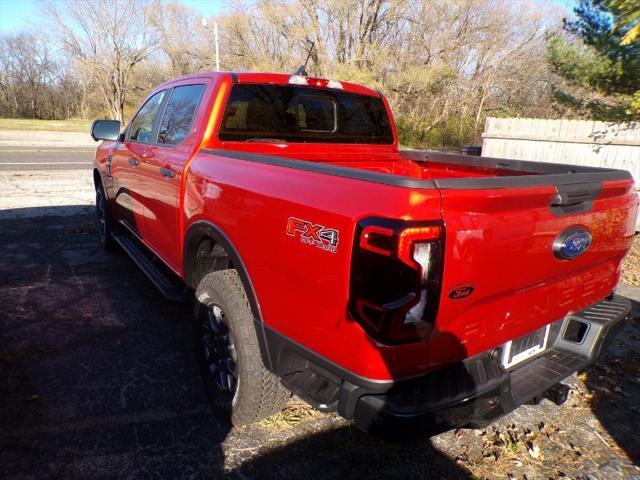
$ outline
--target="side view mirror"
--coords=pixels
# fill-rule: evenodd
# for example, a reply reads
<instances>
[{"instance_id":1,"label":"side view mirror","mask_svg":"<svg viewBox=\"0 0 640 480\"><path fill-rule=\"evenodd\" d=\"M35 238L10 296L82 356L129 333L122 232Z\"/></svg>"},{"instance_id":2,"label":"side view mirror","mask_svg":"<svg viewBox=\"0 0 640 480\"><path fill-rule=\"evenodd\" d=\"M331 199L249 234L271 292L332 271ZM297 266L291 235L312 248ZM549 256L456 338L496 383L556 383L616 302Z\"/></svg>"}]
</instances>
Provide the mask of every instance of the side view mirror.
<instances>
[{"instance_id":1,"label":"side view mirror","mask_svg":"<svg viewBox=\"0 0 640 480\"><path fill-rule=\"evenodd\" d=\"M105 140L118 140L120 136L120 129L121 125L119 121L115 120L109 120L104 119L100 120L96 120L92 123L91 130L91 135L94 141Z\"/></svg>"}]
</instances>

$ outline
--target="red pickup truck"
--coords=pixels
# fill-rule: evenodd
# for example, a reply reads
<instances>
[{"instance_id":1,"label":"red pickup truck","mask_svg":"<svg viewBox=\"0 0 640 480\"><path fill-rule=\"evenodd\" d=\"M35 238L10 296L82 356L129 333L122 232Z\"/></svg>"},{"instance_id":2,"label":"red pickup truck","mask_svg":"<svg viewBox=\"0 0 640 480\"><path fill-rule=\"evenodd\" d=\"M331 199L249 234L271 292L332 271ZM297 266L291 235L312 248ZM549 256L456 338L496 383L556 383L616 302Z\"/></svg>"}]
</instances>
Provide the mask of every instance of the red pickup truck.
<instances>
[{"instance_id":1,"label":"red pickup truck","mask_svg":"<svg viewBox=\"0 0 640 480\"><path fill-rule=\"evenodd\" d=\"M622 262L633 238L638 200L628 171L499 159L400 149L389 105L381 93L359 85L296 74L200 73L165 83L154 90L122 132L118 121L96 120L91 128L94 140L105 140L97 149L94 174L101 241L106 248L119 243L169 300L184 300L195 294L197 352L208 390L231 405L234 424L250 423L279 410L292 391L320 409L335 410L366 430L393 420L435 429L484 424L554 389L563 378L596 360L630 311L630 302L614 293Z\"/></svg>"}]
</instances>

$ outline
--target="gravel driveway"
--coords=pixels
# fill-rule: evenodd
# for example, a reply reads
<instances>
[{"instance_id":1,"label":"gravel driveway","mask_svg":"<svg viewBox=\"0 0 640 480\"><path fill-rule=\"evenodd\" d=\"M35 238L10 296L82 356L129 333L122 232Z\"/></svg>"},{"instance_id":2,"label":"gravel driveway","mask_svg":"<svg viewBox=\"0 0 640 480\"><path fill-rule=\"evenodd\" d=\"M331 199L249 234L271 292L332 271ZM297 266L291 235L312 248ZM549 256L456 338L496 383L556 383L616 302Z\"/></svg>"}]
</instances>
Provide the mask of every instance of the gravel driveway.
<instances>
[{"instance_id":1,"label":"gravel driveway","mask_svg":"<svg viewBox=\"0 0 640 480\"><path fill-rule=\"evenodd\" d=\"M335 415L317 413L296 399L279 415L252 426L230 429L225 412L209 404L202 389L194 360L189 306L167 303L124 253L106 254L98 247L93 217L84 204L59 206L36 200L33 207L6 209L0 215L0 475L10 479L75 478L275 478L438 478L599 478L640 478L638 463L640 456L640 324L634 320L627 324L613 351L596 366L569 380L574 385L568 403L559 407L545 400L539 406L525 406L485 430L455 430L432 438L394 444L363 434ZM640 301L639 288L623 287L621 293ZM635 303L634 316L640 315L639 303Z\"/></svg>"},{"instance_id":2,"label":"gravel driveway","mask_svg":"<svg viewBox=\"0 0 640 480\"><path fill-rule=\"evenodd\" d=\"M34 217L51 214L58 216L65 215L76 215L78 211L78 206L86 206L85 212L92 211L95 200L92 172L89 168L82 170L32 171L0 171L0 219ZM69 206L77 208L64 208Z\"/></svg>"}]
</instances>

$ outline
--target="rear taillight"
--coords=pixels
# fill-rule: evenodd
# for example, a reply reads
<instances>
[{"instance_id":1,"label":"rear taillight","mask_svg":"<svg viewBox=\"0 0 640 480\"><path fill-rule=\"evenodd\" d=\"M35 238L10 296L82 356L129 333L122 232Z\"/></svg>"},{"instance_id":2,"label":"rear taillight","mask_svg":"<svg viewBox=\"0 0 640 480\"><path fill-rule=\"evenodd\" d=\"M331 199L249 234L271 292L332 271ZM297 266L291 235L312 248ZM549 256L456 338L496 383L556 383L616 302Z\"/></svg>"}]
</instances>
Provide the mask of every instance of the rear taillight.
<instances>
[{"instance_id":1,"label":"rear taillight","mask_svg":"<svg viewBox=\"0 0 640 480\"><path fill-rule=\"evenodd\" d=\"M430 337L438 308L442 275L444 232L443 224L392 220L379 218L368 218L359 222L356 228L351 272L349 310L351 316L374 338L382 343L393 344L420 341Z\"/></svg>"}]
</instances>

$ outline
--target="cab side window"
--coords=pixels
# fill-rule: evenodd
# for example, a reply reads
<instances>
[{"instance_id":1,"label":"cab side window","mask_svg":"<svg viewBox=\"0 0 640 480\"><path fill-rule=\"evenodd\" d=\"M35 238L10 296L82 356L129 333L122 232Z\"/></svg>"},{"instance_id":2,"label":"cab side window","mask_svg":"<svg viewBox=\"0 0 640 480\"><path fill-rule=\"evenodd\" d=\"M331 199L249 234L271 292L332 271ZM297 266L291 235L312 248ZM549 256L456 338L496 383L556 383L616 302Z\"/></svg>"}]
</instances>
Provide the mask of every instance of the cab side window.
<instances>
[{"instance_id":1,"label":"cab side window","mask_svg":"<svg viewBox=\"0 0 640 480\"><path fill-rule=\"evenodd\" d=\"M155 143L154 132L155 121L158 115L166 90L157 93L148 100L139 111L131 123L129 130L129 140L147 143Z\"/></svg>"},{"instance_id":2,"label":"cab side window","mask_svg":"<svg viewBox=\"0 0 640 480\"><path fill-rule=\"evenodd\" d=\"M160 126L158 138L158 143L170 145L176 145L182 142L190 132L193 121L205 89L205 85L188 85L184 86L179 86L174 89L168 103Z\"/></svg>"}]
</instances>

